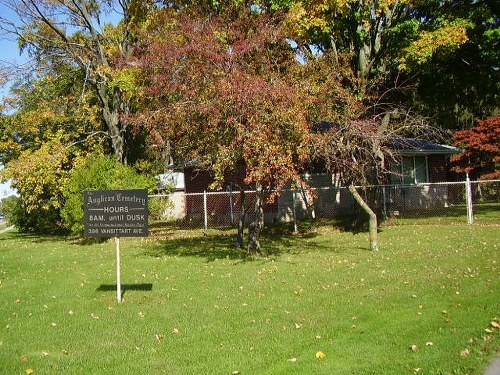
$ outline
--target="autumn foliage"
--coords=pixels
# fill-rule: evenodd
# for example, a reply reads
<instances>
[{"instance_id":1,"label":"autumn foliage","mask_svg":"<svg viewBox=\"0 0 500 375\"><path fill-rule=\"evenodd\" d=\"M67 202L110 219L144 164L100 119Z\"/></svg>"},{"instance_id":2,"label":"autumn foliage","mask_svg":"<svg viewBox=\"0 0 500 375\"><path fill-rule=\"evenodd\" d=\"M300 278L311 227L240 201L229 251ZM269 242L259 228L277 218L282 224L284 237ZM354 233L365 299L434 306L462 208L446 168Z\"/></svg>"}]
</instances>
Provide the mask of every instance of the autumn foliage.
<instances>
[{"instance_id":1,"label":"autumn foliage","mask_svg":"<svg viewBox=\"0 0 500 375\"><path fill-rule=\"evenodd\" d=\"M294 52L286 41L280 18L256 14L244 6L222 14L203 15L195 10L175 13L168 9L157 13L155 21L147 31L149 42L137 53L136 62L142 69L141 111L131 120L137 131L146 130L150 149L180 162L192 162L199 168L213 172L217 184L223 182L224 174L235 170L242 161L246 167L245 183L249 185L259 183L262 187L280 189L288 182L300 179L299 173L308 156L310 125L306 109L308 98L298 81L293 80L292 70L297 64Z\"/></svg>"},{"instance_id":2,"label":"autumn foliage","mask_svg":"<svg viewBox=\"0 0 500 375\"><path fill-rule=\"evenodd\" d=\"M469 130L458 131L454 134L453 139L456 146L461 147L463 151L456 156L452 157L452 161L455 165L453 169L457 172L472 174L474 178L487 179L500 179L500 117L490 117L484 120L479 120L477 125Z\"/></svg>"}]
</instances>

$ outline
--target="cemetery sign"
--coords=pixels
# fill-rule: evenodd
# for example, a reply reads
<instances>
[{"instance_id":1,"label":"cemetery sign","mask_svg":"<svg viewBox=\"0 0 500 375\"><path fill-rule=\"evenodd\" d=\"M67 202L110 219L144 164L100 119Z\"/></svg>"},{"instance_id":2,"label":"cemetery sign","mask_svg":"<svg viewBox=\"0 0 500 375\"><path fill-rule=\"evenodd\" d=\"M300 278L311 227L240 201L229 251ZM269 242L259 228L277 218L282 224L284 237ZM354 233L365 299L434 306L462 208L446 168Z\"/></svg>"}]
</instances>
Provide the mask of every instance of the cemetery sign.
<instances>
[{"instance_id":1,"label":"cemetery sign","mask_svg":"<svg viewBox=\"0 0 500 375\"><path fill-rule=\"evenodd\" d=\"M84 191L84 208L85 228L84 232L86 237L144 237L148 236L148 201L147 190L143 189L138 189L134 190L108 190Z\"/></svg>"}]
</instances>

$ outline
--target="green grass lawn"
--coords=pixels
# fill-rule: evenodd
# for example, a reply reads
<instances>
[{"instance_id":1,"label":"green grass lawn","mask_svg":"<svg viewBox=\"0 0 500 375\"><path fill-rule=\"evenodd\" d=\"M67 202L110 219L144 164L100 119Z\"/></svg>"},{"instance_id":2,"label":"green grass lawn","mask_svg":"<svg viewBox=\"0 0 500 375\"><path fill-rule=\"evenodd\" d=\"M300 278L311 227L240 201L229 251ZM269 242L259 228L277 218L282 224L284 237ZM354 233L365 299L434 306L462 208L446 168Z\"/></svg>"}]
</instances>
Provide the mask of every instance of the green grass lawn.
<instances>
[{"instance_id":1,"label":"green grass lawn","mask_svg":"<svg viewBox=\"0 0 500 375\"><path fill-rule=\"evenodd\" d=\"M312 227L301 235L289 235L279 230L268 230L261 242L269 257L248 259L232 247L233 236L203 235L187 231L180 234L168 230L149 238L121 240L122 262L123 304L116 303L113 241L89 244L60 238L27 236L12 232L0 234L0 374L237 374L482 374L489 361L499 349L500 330L494 326L500 322L499 223L487 225L448 224L385 226L380 231L381 252L369 253L367 234L336 231L330 226ZM325 354L325 358L317 358L318 351Z\"/></svg>"}]
</instances>

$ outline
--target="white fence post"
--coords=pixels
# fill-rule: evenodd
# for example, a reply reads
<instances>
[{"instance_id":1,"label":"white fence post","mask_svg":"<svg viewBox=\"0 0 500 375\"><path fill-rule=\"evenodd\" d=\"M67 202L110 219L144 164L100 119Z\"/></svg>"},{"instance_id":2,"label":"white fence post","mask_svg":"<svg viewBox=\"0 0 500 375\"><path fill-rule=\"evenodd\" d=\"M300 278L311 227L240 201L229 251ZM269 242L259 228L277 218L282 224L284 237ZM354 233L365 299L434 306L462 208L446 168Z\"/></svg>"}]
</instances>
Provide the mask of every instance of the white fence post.
<instances>
[{"instance_id":1,"label":"white fence post","mask_svg":"<svg viewBox=\"0 0 500 375\"><path fill-rule=\"evenodd\" d=\"M467 220L468 224L472 224L474 223L473 210L472 199L472 195L471 182L468 173L466 175L466 194L467 214Z\"/></svg>"},{"instance_id":2,"label":"white fence post","mask_svg":"<svg viewBox=\"0 0 500 375\"><path fill-rule=\"evenodd\" d=\"M119 303L121 303L122 299L121 282L121 267L120 262L121 264L120 257L120 239L119 237L115 237L116 267L116 281L117 287L116 291L117 301Z\"/></svg>"},{"instance_id":3,"label":"white fence post","mask_svg":"<svg viewBox=\"0 0 500 375\"><path fill-rule=\"evenodd\" d=\"M207 203L207 193L205 190L203 194L204 200L204 226L206 232L208 229L208 220Z\"/></svg>"},{"instance_id":4,"label":"white fence post","mask_svg":"<svg viewBox=\"0 0 500 375\"><path fill-rule=\"evenodd\" d=\"M294 188L292 191L292 197L293 215L294 229L294 233L297 233L298 231L297 221L296 204L296 191Z\"/></svg>"}]
</instances>

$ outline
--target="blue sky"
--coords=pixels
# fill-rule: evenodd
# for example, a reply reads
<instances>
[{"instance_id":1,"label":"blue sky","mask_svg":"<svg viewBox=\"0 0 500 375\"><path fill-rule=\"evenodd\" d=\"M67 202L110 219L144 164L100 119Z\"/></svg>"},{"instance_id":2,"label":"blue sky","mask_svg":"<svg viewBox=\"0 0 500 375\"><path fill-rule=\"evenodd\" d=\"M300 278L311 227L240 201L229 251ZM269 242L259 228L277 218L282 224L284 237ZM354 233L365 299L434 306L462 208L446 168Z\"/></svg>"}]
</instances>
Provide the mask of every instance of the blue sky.
<instances>
[{"instance_id":1,"label":"blue sky","mask_svg":"<svg viewBox=\"0 0 500 375\"><path fill-rule=\"evenodd\" d=\"M17 41L10 36L0 35L0 60L1 64L10 63L19 63L23 61L23 57L19 55L19 50L17 46ZM8 196L15 194L15 192L11 187L9 182L0 183L0 200ZM2 4L0 4L0 13L2 17L9 18L14 17L11 11ZM4 87L0 87L0 98L8 93L9 86L8 85ZM2 168L1 164L0 168Z\"/></svg>"},{"instance_id":2,"label":"blue sky","mask_svg":"<svg viewBox=\"0 0 500 375\"><path fill-rule=\"evenodd\" d=\"M0 35L0 64L5 65L18 64L24 62L27 56L21 56L18 48L17 41L14 36L10 35L6 35L2 34L4 35ZM16 18L15 14L7 7L2 3L0 3L0 15L4 18L11 20L15 20ZM10 85L8 83L5 87L0 87L0 98L7 94ZM11 77L12 80L16 77Z\"/></svg>"}]
</instances>

